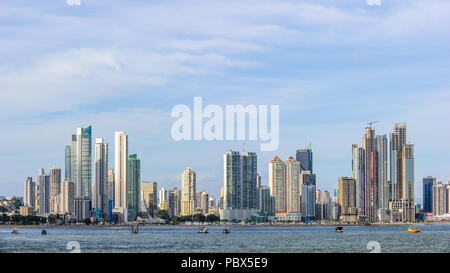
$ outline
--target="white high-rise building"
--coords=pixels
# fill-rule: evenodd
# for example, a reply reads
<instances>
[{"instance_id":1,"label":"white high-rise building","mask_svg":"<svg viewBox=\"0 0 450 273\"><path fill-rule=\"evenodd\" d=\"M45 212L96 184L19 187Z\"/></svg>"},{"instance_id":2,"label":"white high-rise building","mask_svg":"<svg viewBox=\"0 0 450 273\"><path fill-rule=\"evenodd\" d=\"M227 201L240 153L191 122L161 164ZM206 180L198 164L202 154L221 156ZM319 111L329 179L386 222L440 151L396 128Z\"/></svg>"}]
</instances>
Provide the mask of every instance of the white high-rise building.
<instances>
[{"instance_id":1,"label":"white high-rise building","mask_svg":"<svg viewBox=\"0 0 450 273\"><path fill-rule=\"evenodd\" d=\"M28 177L25 181L24 186L24 206L30 207L33 208L33 212L35 208L35 193L36 185L33 181L32 177Z\"/></svg>"},{"instance_id":2,"label":"white high-rise building","mask_svg":"<svg viewBox=\"0 0 450 273\"><path fill-rule=\"evenodd\" d=\"M163 186L159 191L158 207L161 208L162 206L161 207L162 202L167 202L168 200L168 192Z\"/></svg>"},{"instance_id":3,"label":"white high-rise building","mask_svg":"<svg viewBox=\"0 0 450 273\"><path fill-rule=\"evenodd\" d=\"M114 211L122 214L122 218L124 222L128 222L127 205L127 176L128 154L128 136L123 132L115 132L115 173L114 180L115 178L114 197Z\"/></svg>"}]
</instances>

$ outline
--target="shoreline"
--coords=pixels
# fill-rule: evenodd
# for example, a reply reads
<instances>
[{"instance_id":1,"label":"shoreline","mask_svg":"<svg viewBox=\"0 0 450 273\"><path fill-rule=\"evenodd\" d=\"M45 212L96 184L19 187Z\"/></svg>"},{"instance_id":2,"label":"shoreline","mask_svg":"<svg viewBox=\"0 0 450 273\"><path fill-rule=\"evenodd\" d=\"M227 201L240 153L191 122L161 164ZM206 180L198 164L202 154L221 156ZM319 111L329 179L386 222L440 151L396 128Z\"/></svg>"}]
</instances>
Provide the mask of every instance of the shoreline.
<instances>
[{"instance_id":1,"label":"shoreline","mask_svg":"<svg viewBox=\"0 0 450 273\"><path fill-rule=\"evenodd\" d=\"M202 226L211 227L230 227L234 228L263 227L311 227L326 226L331 227L338 226L349 227L356 226L360 227L383 226L402 226L419 225L417 226L426 225L450 225L450 222L431 222L427 223L373 223L369 225L361 224L337 224L332 223L324 224L260 224L253 225L247 224L234 224L230 225L226 224L182 224L175 225L163 224L139 224L140 227L148 227L152 228L161 227L170 227L177 228L175 227L189 228L187 227L197 228ZM130 224L106 225L10 225L2 224L0 228L129 228L133 225Z\"/></svg>"}]
</instances>

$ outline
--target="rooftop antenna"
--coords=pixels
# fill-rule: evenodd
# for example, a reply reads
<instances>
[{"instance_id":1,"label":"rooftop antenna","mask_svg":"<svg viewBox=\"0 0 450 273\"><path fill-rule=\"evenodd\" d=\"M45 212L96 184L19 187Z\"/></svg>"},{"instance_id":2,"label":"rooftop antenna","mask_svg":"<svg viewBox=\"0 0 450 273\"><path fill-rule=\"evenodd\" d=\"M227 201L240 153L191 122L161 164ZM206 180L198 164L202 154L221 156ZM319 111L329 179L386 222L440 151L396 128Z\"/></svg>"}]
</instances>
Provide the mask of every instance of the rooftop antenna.
<instances>
[{"instance_id":1,"label":"rooftop antenna","mask_svg":"<svg viewBox=\"0 0 450 273\"><path fill-rule=\"evenodd\" d=\"M369 121L367 124L369 125L370 129L372 129L372 125L376 123L378 123L378 121Z\"/></svg>"}]
</instances>

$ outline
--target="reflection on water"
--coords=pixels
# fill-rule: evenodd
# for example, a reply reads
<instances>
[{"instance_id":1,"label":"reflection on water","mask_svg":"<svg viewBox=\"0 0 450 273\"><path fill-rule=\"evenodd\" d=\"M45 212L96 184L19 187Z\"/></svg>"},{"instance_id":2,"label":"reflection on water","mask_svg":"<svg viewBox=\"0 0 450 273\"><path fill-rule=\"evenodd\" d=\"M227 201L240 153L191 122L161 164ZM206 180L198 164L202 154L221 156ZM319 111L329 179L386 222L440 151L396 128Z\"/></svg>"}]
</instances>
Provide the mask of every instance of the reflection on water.
<instances>
[{"instance_id":1,"label":"reflection on water","mask_svg":"<svg viewBox=\"0 0 450 273\"><path fill-rule=\"evenodd\" d=\"M69 252L76 251L77 242L81 252L371 252L371 242L379 242L381 252L450 252L449 245L450 241L450 225L421 225L422 233L416 234L407 233L407 226L360 226L344 227L344 233L335 233L333 226L275 227L231 227L231 234L222 234L222 227L209 227L209 234L197 234L197 227L140 227L139 234L131 234L131 228L101 227L46 227L48 235L41 235L42 228L18 228L21 234L15 235L11 234L12 227L0 227L0 252Z\"/></svg>"}]
</instances>

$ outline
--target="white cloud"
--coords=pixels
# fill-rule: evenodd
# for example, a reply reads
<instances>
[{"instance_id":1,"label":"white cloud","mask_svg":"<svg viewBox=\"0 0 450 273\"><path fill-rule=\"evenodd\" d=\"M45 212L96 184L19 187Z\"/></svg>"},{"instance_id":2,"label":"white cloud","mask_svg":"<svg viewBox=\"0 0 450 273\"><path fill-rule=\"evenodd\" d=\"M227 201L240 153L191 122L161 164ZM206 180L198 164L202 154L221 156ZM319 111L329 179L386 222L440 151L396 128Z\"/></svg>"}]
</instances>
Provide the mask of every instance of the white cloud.
<instances>
[{"instance_id":1,"label":"white cloud","mask_svg":"<svg viewBox=\"0 0 450 273\"><path fill-rule=\"evenodd\" d=\"M381 0L366 0L366 3L370 6L380 6L381 4Z\"/></svg>"}]
</instances>

